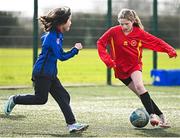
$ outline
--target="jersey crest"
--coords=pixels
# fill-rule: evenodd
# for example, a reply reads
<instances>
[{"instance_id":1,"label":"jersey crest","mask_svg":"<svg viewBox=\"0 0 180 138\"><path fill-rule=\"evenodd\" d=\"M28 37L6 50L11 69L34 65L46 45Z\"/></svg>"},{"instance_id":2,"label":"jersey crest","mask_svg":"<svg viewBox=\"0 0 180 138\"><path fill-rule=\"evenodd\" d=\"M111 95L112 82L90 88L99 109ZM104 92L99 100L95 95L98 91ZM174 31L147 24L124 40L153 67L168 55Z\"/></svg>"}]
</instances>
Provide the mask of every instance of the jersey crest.
<instances>
[{"instance_id":1,"label":"jersey crest","mask_svg":"<svg viewBox=\"0 0 180 138\"><path fill-rule=\"evenodd\" d=\"M131 46L134 46L132 47L137 46L137 41L136 40L132 40L131 42Z\"/></svg>"},{"instance_id":2,"label":"jersey crest","mask_svg":"<svg viewBox=\"0 0 180 138\"><path fill-rule=\"evenodd\" d=\"M57 45L58 44L60 44L60 39L58 37L56 40Z\"/></svg>"}]
</instances>

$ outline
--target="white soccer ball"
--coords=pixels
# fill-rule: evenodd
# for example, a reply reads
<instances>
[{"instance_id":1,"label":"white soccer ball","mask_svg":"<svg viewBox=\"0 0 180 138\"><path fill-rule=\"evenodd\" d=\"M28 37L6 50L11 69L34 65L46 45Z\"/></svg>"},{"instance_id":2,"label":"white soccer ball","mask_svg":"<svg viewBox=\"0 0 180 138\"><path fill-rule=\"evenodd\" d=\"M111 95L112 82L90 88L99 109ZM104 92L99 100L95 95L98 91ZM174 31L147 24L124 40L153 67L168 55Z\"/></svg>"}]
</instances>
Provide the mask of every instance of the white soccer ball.
<instances>
[{"instance_id":1,"label":"white soccer ball","mask_svg":"<svg viewBox=\"0 0 180 138\"><path fill-rule=\"evenodd\" d=\"M131 124L135 127L141 128L146 126L148 124L149 120L149 116L145 109L141 108L139 108L135 110L131 113L130 118L130 120Z\"/></svg>"}]
</instances>

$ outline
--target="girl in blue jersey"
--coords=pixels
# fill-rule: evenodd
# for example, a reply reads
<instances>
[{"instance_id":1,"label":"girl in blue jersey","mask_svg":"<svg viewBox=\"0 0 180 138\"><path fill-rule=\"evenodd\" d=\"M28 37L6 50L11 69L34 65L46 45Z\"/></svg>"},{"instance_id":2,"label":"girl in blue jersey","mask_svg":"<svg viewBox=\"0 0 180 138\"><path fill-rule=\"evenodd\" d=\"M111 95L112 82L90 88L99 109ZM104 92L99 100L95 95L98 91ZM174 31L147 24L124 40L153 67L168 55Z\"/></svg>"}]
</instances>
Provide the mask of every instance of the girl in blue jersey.
<instances>
[{"instance_id":1,"label":"girl in blue jersey","mask_svg":"<svg viewBox=\"0 0 180 138\"><path fill-rule=\"evenodd\" d=\"M38 105L45 104L48 99L48 94L49 92L56 101L61 109L65 118L69 132L73 132L82 131L88 128L88 125L84 124L77 123L74 115L71 109L70 104L70 96L66 90L62 85L57 77L57 60L65 61L77 55L79 51L82 47L81 43L76 43L69 52L65 52L62 47L63 43L63 33L70 30L71 22L71 12L70 8L66 7L62 7L53 10L49 12L47 16L40 17L40 20L43 26L46 33L42 37L42 50L34 66L32 75L32 79L34 83L34 87L35 93L34 95L16 95L10 96L5 106L4 111L6 115L10 114L16 104L25 105Z\"/></svg>"}]
</instances>

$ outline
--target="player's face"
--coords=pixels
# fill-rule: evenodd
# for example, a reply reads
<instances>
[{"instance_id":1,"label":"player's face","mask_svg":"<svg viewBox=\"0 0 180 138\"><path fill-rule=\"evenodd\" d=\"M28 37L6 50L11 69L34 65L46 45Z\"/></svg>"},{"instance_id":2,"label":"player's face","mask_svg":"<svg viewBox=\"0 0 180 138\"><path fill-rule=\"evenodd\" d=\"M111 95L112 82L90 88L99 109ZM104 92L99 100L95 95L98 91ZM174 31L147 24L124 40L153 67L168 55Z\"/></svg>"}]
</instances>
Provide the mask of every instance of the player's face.
<instances>
[{"instance_id":1,"label":"player's face","mask_svg":"<svg viewBox=\"0 0 180 138\"><path fill-rule=\"evenodd\" d=\"M72 16L70 16L66 23L58 26L58 28L62 31L60 32L64 32L69 31L72 23L71 20Z\"/></svg>"},{"instance_id":2,"label":"player's face","mask_svg":"<svg viewBox=\"0 0 180 138\"><path fill-rule=\"evenodd\" d=\"M131 32L133 27L133 23L135 23L131 21L126 19L120 19L119 22L122 27L122 30L125 32Z\"/></svg>"}]
</instances>

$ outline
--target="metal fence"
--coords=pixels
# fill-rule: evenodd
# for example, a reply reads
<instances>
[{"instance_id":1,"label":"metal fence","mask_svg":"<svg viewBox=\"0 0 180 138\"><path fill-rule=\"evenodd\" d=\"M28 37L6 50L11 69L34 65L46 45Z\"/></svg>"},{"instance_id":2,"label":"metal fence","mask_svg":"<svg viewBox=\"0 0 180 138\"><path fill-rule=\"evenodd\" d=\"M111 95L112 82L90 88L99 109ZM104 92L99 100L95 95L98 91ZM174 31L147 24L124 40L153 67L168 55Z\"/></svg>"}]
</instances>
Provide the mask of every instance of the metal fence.
<instances>
[{"instance_id":1,"label":"metal fence","mask_svg":"<svg viewBox=\"0 0 180 138\"><path fill-rule=\"evenodd\" d=\"M95 49L97 40L107 28L107 0L90 0L86 1L80 0L74 0L73 2L69 0L65 0L53 1L57 4L43 7L44 0L39 0L39 16L45 14L48 10L59 6L60 5L65 5L71 7L73 12L72 25L71 31L65 34L64 45L65 48L71 48L75 42L82 42L85 49L91 49L89 53L85 50L80 57L85 58L88 58L84 61L89 62L89 68L87 64L83 63L79 64L72 63L74 59L66 63L59 64L60 76L63 82L67 84L77 84L81 83L88 84L106 84L106 70L104 65L100 63L100 60L98 59L94 61L90 60L90 56L94 56L93 49ZM11 11L13 10L5 11L0 10L0 79L0 85L31 85L30 77L31 77L33 53L32 52L33 43L32 28L33 24L32 17L33 13L29 16L25 10L18 9L20 11ZM180 11L180 5L179 0L159 0L158 3L158 36L166 41L172 45L176 48L180 48L180 19L179 15ZM123 8L130 8L135 9L142 21L144 25L146 30L150 32L152 31L152 0L112 0L112 25L118 24L117 19L117 15L119 11ZM83 81L76 82L76 79L82 75ZM68 72L70 72L69 67L77 70L72 74ZM76 67L72 68L72 66L81 66L82 70L78 71ZM40 28L39 35L39 39L40 41L40 35L44 32ZM1 0L2 6L6 2L5 0ZM40 49L41 44L39 40L38 45ZM97 75L99 69L101 74ZM94 62L98 62L99 67L96 66L98 65ZM118 82L113 79L113 83ZM87 78L91 75L90 79ZM33 5L33 0L31 1ZM149 78L147 81L149 82ZM15 1L19 0L12 0Z\"/></svg>"}]
</instances>

